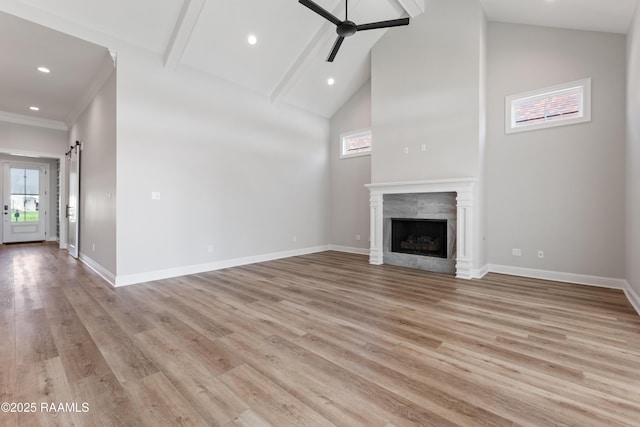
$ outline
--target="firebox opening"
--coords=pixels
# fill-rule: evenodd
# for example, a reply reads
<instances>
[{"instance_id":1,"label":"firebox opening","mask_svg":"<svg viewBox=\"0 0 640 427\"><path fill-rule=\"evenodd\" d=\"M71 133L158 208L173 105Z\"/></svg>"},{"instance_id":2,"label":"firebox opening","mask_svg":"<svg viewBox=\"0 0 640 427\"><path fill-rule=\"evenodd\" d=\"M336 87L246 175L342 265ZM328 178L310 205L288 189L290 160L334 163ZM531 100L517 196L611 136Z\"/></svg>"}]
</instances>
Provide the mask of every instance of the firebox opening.
<instances>
[{"instance_id":1,"label":"firebox opening","mask_svg":"<svg viewBox=\"0 0 640 427\"><path fill-rule=\"evenodd\" d=\"M395 252L443 258L447 258L447 220L423 219L392 219L391 236L391 251Z\"/></svg>"}]
</instances>

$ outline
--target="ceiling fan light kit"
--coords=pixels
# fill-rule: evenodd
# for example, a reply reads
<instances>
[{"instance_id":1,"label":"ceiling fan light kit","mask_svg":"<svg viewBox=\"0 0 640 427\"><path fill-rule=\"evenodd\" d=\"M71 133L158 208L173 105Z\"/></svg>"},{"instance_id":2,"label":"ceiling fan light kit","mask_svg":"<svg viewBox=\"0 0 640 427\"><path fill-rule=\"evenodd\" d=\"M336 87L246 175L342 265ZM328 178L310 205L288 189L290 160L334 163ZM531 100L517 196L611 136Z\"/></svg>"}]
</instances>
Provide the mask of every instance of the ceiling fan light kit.
<instances>
[{"instance_id":1,"label":"ceiling fan light kit","mask_svg":"<svg viewBox=\"0 0 640 427\"><path fill-rule=\"evenodd\" d=\"M360 25L358 25L348 19L348 0L345 1L345 21L341 20L311 0L299 0L300 3L324 18L336 25L336 32L338 36L328 57L326 62L333 62L345 38L353 35L359 31L408 25L411 18L404 18L382 21Z\"/></svg>"}]
</instances>

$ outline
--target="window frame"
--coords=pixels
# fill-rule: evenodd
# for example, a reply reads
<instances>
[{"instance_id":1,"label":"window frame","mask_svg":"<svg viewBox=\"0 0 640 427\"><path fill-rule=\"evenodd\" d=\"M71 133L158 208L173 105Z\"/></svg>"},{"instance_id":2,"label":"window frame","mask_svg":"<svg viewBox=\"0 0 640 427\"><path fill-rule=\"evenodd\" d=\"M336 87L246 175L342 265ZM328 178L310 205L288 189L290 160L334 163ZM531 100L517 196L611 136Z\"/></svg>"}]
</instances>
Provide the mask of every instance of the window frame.
<instances>
[{"instance_id":1,"label":"window frame","mask_svg":"<svg viewBox=\"0 0 640 427\"><path fill-rule=\"evenodd\" d=\"M549 128L587 122L591 122L591 77L565 83L512 95L505 97L505 133L510 134ZM577 117L555 120L547 122L525 125L515 126L514 119L514 112L516 103L525 99L550 95L557 92L574 88L581 88L582 94L582 115Z\"/></svg>"},{"instance_id":2,"label":"window frame","mask_svg":"<svg viewBox=\"0 0 640 427\"><path fill-rule=\"evenodd\" d=\"M340 134L339 145L340 158L343 159L356 157L367 156L371 155L373 143L372 131L371 128L367 128L358 130L347 132ZM366 151L345 154L345 142L346 138L362 135L367 133L371 135L371 147Z\"/></svg>"}]
</instances>

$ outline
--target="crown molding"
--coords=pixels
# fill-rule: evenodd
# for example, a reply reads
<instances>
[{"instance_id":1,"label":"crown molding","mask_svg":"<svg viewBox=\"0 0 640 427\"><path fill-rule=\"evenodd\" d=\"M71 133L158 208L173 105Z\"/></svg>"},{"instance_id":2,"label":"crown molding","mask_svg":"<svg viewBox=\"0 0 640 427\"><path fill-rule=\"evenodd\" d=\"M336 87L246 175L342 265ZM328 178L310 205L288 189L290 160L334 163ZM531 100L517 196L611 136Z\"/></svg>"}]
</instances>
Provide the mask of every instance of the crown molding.
<instances>
[{"instance_id":1,"label":"crown molding","mask_svg":"<svg viewBox=\"0 0 640 427\"><path fill-rule=\"evenodd\" d=\"M68 127L64 122L60 121L40 118L24 115L0 111L0 121L5 122L51 129L63 131L68 131Z\"/></svg>"},{"instance_id":2,"label":"crown molding","mask_svg":"<svg viewBox=\"0 0 640 427\"><path fill-rule=\"evenodd\" d=\"M114 71L116 66L116 55L115 50L105 48L105 52L104 57L99 69L93 79L91 85L84 95L67 116L65 120L67 128L71 128L104 85Z\"/></svg>"}]
</instances>

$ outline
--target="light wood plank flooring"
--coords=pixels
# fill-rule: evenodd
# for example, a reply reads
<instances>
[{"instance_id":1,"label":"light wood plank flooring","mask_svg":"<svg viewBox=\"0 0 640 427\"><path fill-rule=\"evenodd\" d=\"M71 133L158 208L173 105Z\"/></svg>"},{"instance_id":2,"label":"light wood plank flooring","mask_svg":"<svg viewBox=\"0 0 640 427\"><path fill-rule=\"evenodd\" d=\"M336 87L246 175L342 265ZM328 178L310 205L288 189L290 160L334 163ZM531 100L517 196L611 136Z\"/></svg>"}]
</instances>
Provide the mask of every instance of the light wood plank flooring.
<instances>
[{"instance_id":1,"label":"light wood plank flooring","mask_svg":"<svg viewBox=\"0 0 640 427\"><path fill-rule=\"evenodd\" d=\"M49 243L0 246L0 402L37 403L36 413L0 413L0 425L215 426L452 426L640 426L640 320L620 291L489 274L484 280L466 281L447 276L388 266L370 266L364 256L328 252L127 287L113 290L86 267ZM41 412L40 403L77 403L78 411ZM86 401L88 412L81 412Z\"/></svg>"}]
</instances>

